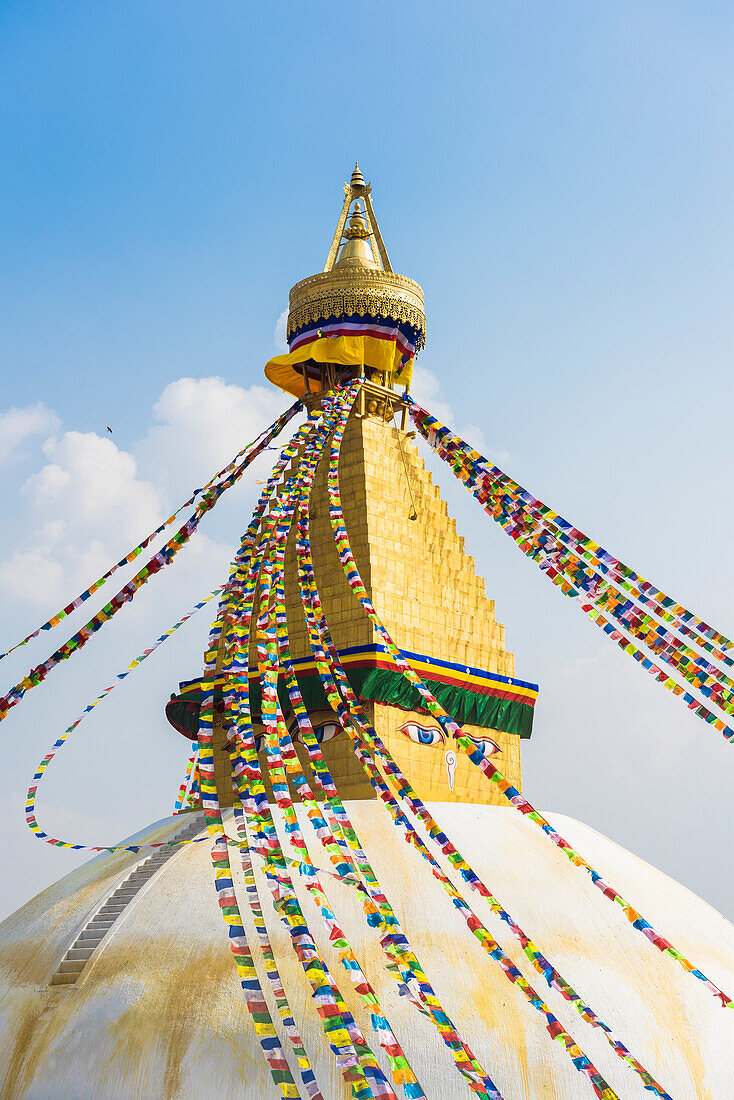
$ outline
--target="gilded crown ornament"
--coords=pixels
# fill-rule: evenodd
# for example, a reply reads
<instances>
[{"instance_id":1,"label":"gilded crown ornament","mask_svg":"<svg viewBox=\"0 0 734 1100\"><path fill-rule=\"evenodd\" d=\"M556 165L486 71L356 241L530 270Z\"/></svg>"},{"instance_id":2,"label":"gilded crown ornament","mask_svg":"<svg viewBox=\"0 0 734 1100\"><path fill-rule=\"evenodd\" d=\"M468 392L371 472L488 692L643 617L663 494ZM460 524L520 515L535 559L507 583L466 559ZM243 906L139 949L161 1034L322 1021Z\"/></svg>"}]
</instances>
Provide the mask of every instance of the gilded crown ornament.
<instances>
[{"instance_id":1,"label":"gilded crown ornament","mask_svg":"<svg viewBox=\"0 0 734 1100\"><path fill-rule=\"evenodd\" d=\"M356 163L350 181L344 184L344 202L323 271L298 282L290 291L287 333L289 340L306 326L331 319L350 317L355 315L389 320L415 328L415 351L421 350L425 346L426 326L423 290L417 282L393 271L374 213L371 197L372 188Z\"/></svg>"}]
</instances>

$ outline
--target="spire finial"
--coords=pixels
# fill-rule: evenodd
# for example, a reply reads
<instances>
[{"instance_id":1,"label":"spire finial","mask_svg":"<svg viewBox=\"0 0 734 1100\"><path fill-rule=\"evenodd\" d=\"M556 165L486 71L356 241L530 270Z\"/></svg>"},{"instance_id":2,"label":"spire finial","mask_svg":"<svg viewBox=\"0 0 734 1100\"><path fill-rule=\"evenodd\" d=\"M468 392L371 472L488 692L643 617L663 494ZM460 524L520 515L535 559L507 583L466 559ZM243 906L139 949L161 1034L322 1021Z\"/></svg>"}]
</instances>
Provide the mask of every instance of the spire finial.
<instances>
[{"instance_id":1,"label":"spire finial","mask_svg":"<svg viewBox=\"0 0 734 1100\"><path fill-rule=\"evenodd\" d=\"M355 203L355 214L359 214L364 220L367 236L371 236L373 241L372 253L374 258L375 266L380 267L387 273L392 273L392 268L375 218L371 200L371 184L367 184L356 160L355 166L349 183L344 183L344 202L332 243L323 271L326 273L332 270L336 263L342 236L350 236L344 232L351 205ZM366 248L363 260L367 260L367 266L372 266L372 261ZM359 208L358 199L364 200L364 213ZM344 251L340 259L347 258ZM354 227L350 224L350 229Z\"/></svg>"},{"instance_id":2,"label":"spire finial","mask_svg":"<svg viewBox=\"0 0 734 1100\"><path fill-rule=\"evenodd\" d=\"M352 174L350 184L355 194L360 194L365 187L365 180L359 168L358 162L355 160L355 167Z\"/></svg>"}]
</instances>

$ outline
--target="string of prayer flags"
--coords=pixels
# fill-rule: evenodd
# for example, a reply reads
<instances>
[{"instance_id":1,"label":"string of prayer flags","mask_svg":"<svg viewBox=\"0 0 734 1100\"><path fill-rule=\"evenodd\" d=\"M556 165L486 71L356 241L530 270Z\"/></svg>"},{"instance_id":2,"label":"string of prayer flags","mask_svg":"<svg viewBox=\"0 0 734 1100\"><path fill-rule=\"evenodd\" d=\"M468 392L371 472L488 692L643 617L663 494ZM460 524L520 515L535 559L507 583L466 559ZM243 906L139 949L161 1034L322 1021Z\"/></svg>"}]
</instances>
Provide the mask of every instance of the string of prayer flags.
<instances>
[{"instance_id":1,"label":"string of prayer flags","mask_svg":"<svg viewBox=\"0 0 734 1100\"><path fill-rule=\"evenodd\" d=\"M197 754L196 748L189 758L183 783L181 785L174 805L173 816L181 812L185 801L190 790L193 777L194 767Z\"/></svg>"},{"instance_id":2,"label":"string of prayer flags","mask_svg":"<svg viewBox=\"0 0 734 1100\"><path fill-rule=\"evenodd\" d=\"M275 955L268 935L260 900L252 862L246 822L241 802L235 801L234 813L240 845L239 851L247 898L266 973L277 1009L297 1061L304 1087L310 1100L324 1100L319 1088L302 1040L297 1028L275 959Z\"/></svg>"},{"instance_id":3,"label":"string of prayer flags","mask_svg":"<svg viewBox=\"0 0 734 1100\"><path fill-rule=\"evenodd\" d=\"M734 679L673 633L671 627L729 667L734 661L724 650L733 643L619 561L498 469L428 412L413 401L409 412L416 427L493 519L499 523L521 549L565 596L577 602L589 619L652 676L699 717L730 741L734 738L734 729L719 713L734 715ZM674 670L707 700L703 703L669 673ZM639 640L662 664L656 664L631 638Z\"/></svg>"},{"instance_id":4,"label":"string of prayer flags","mask_svg":"<svg viewBox=\"0 0 734 1100\"><path fill-rule=\"evenodd\" d=\"M161 842L145 845L123 846L93 846L68 842L50 836L42 830L36 818L35 809L38 788L50 763L85 717L123 681L133 671L137 668L187 621L222 592L224 585L212 591L176 623L165 631L152 645L131 661L125 670L116 676L115 681L86 706L80 715L62 734L39 764L27 792L25 810L26 823L35 836L53 846L76 850L103 851L138 851L145 848L155 848L200 842L198 840ZM176 806L179 811L195 762L195 752L189 762L185 781L180 790Z\"/></svg>"},{"instance_id":5,"label":"string of prayer flags","mask_svg":"<svg viewBox=\"0 0 734 1100\"><path fill-rule=\"evenodd\" d=\"M340 561L348 582L393 658L396 665L419 691L431 713L457 744L497 787L507 801L541 828L553 843L563 850L572 863L585 869L604 896L620 905L632 927L643 934L659 950L673 957L684 969L703 982L724 1007L734 1008L734 1001L709 979L662 936L590 865L570 845L522 795L505 778L496 766L471 741L440 705L393 641L369 599L352 553L341 504L338 469L340 451L344 427L335 431L332 443L327 485L329 494L329 516Z\"/></svg>"},{"instance_id":6,"label":"string of prayer flags","mask_svg":"<svg viewBox=\"0 0 734 1100\"><path fill-rule=\"evenodd\" d=\"M337 847L320 812L302 768L283 718L277 694L272 688L267 696L263 684L263 718L265 743L268 756L268 772L277 804L283 810L288 838L300 857L299 870L328 928L329 937L358 993L370 1011L371 1024L388 1059L396 1083L411 1086L405 1095L425 1100L425 1096L383 1011L373 986L369 983L345 934L338 921L311 861L289 792L286 767L323 842ZM271 542L271 555L263 563L260 573L260 600L257 642L261 668L268 666L273 674L268 682L277 683L281 651L278 641L278 627L284 618L283 577L286 541L293 517L293 504L287 499L290 495L287 486L270 518L275 525L275 538ZM275 600L274 606L270 606L272 594Z\"/></svg>"},{"instance_id":7,"label":"string of prayer flags","mask_svg":"<svg viewBox=\"0 0 734 1100\"><path fill-rule=\"evenodd\" d=\"M198 756L198 749L197 756L194 767L190 787L186 799L186 808L201 810L201 803L199 783Z\"/></svg>"},{"instance_id":8,"label":"string of prayer flags","mask_svg":"<svg viewBox=\"0 0 734 1100\"><path fill-rule=\"evenodd\" d=\"M180 550L189 540L196 530L201 519L217 502L223 493L236 484L252 461L281 429L284 413L261 437L259 442L249 449L241 462L234 464L225 477L202 494L196 509L180 529L112 599L105 607L63 645L44 661L34 668L0 700L0 722L4 719L11 708L19 703L27 691L39 685L56 666L76 653L87 643L91 636L115 615L124 605L132 600L143 585L163 568L171 564Z\"/></svg>"},{"instance_id":9,"label":"string of prayer flags","mask_svg":"<svg viewBox=\"0 0 734 1100\"><path fill-rule=\"evenodd\" d=\"M77 597L31 633L0 655L0 660L24 645L44 631L50 630L79 607L106 583L109 578L119 569L130 563L160 534L175 521L180 512L195 502L201 496L213 488L216 482L233 471L241 458L252 451L251 460L264 449L271 440L281 432L286 425L302 408L302 403L298 400L252 443L243 448L229 463L211 478L203 487L195 489L188 499L184 502L160 525Z\"/></svg>"},{"instance_id":10,"label":"string of prayer flags","mask_svg":"<svg viewBox=\"0 0 734 1100\"><path fill-rule=\"evenodd\" d=\"M480 942L485 950L500 966L508 980L517 985L530 1004L544 1015L548 1032L564 1046L578 1071L585 1075L599 1100L615 1100L617 1094L610 1086L537 994L471 910L459 892L453 887L414 830L409 830L408 836L419 848L431 864L435 876L448 891L455 905L463 914L468 927ZM338 474L339 460L346 422L346 417L335 429L332 439L327 481L329 500L329 514L337 549L347 580L385 643L392 651L397 650L371 604L352 553L342 508ZM379 778L379 774L368 753L362 749L354 726L347 721L346 725L356 743L358 754L373 784L397 823L407 824L388 787Z\"/></svg>"},{"instance_id":11,"label":"string of prayer flags","mask_svg":"<svg viewBox=\"0 0 734 1100\"><path fill-rule=\"evenodd\" d=\"M203 680L208 687L202 703L198 738L201 794L208 834L212 841L211 853L217 897L223 919L227 927L232 952L248 1010L251 1014L263 1053L270 1070L271 1078L285 1100L301 1095L291 1073L261 987L243 924L235 891L232 870L216 788L213 748L214 697L213 686L221 628L219 617L230 595L226 589L220 599L217 620L212 624L204 663Z\"/></svg>"},{"instance_id":12,"label":"string of prayer flags","mask_svg":"<svg viewBox=\"0 0 734 1100\"><path fill-rule=\"evenodd\" d=\"M373 787L388 809L395 825L405 829L407 838L431 864L434 874L448 892L456 908L463 912L468 927L495 961L499 963L508 980L517 985L532 1005L545 1016L549 1034L563 1043L572 1058L577 1069L588 1077L598 1097L611 1100L617 1095L611 1088L542 1001L471 911L460 894L440 870L416 832L409 824L360 739L355 727L367 733L370 744L373 748L372 731L353 693L350 700L346 694L348 681L337 663L332 663L333 658L326 659L321 651L320 671L328 668L327 677L336 674L348 699L348 715L338 697L329 692L330 703L339 708L337 712L344 726L352 737L356 754L363 766ZM350 724L349 717L353 718L355 725ZM333 643L328 647L333 650Z\"/></svg>"},{"instance_id":13,"label":"string of prayer flags","mask_svg":"<svg viewBox=\"0 0 734 1100\"><path fill-rule=\"evenodd\" d=\"M301 1094L294 1080L275 1028L258 976L242 922L233 888L232 877L228 848L224 835L213 836L212 855L218 904L229 932L230 944L248 1009L253 1020L260 1045L270 1070L272 1079L284 1100L300 1098Z\"/></svg>"},{"instance_id":14,"label":"string of prayer flags","mask_svg":"<svg viewBox=\"0 0 734 1100\"><path fill-rule=\"evenodd\" d=\"M301 567L302 600L309 621L316 622L316 610L320 612L315 633L309 624L309 637L319 636L315 649L328 664L325 673L329 680L335 675L339 681L348 712L337 696L329 694L330 703L337 708L343 727L349 731L355 742L355 750L380 798L386 803L395 824L404 828L408 839L431 864L432 868L437 867L420 838L399 809L368 753L362 747L349 718L366 738L374 755L384 761L385 769L397 787L399 796L405 799L410 809L426 827L430 835L450 862L470 885L487 899L493 911L507 922L534 967L551 988L557 989L576 1009L587 1023L602 1030L614 1051L638 1073L647 1089L664 1100L672 1100L667 1092L630 1052L626 1046L581 998L571 986L548 961L499 903L438 826L403 774L368 720L363 708L352 689L342 667L321 608L308 546L308 515L305 511L300 521L298 546L302 554Z\"/></svg>"},{"instance_id":15,"label":"string of prayer flags","mask_svg":"<svg viewBox=\"0 0 734 1100\"><path fill-rule=\"evenodd\" d=\"M25 814L27 825L37 837L55 846L79 850L101 851L138 850L142 847L160 847L201 842L204 838L194 838L188 841L170 841L141 846L96 846L77 844L51 837L41 829L34 814L38 788L51 761L86 715L169 637L194 614L216 597L229 592L229 582L215 590L201 601L185 616L161 635L143 654L133 660L125 671L117 676L116 681L102 692L82 713L53 745L51 750L40 763L33 778L27 794ZM281 452L256 508L248 530L253 537L269 499L275 491L282 472L298 451L303 439L310 428L310 422L301 426ZM200 797L200 784L196 778L197 788L193 793ZM197 774L200 768L197 761Z\"/></svg>"},{"instance_id":16,"label":"string of prayer flags","mask_svg":"<svg viewBox=\"0 0 734 1100\"><path fill-rule=\"evenodd\" d=\"M247 625L251 617L254 588L258 575L269 578L270 590L273 591L273 567L265 550L265 556L253 561L251 565L251 574L244 584L240 598L242 608L236 627L240 641L240 655L237 661L233 657L227 679L233 683L233 695L238 698L239 707L235 712L235 721L242 721L242 734L246 742L246 762L237 765L237 775L242 782L249 780L251 797L253 790L253 783L257 783L256 792L260 791L261 778L256 754L252 747L252 731L249 723L248 690L247 678L243 673L247 666L249 629ZM277 834L267 810L267 801L263 800L259 839L267 856L269 872L275 883L290 889L289 883L278 869L281 863L282 854L277 846ZM267 527L263 529L262 540L264 544L274 537L281 540L287 535L289 521L280 515L283 501L280 497L274 503L271 513L267 518ZM399 1052L392 1047L388 1054L394 1079L398 1084L398 1074L406 1096L420 1096L419 1085L408 1077L409 1067L401 1063ZM487 1089L483 1086L482 1081L470 1065L473 1090L494 1100L499 1094L487 1079ZM300 469L307 465L315 471L314 459L315 447L305 449ZM275 609L276 623L276 632L285 630L285 611L277 604ZM281 797L285 790L282 778L271 773L275 795ZM341 864L338 855L335 864L343 874L354 872L350 864ZM280 599L277 577L275 581L276 600ZM377 896L384 897L376 884ZM309 873L310 864L301 869ZM370 902L370 910L376 912L374 904ZM290 481L284 492L289 493Z\"/></svg>"},{"instance_id":17,"label":"string of prayer flags","mask_svg":"<svg viewBox=\"0 0 734 1100\"><path fill-rule=\"evenodd\" d=\"M513 499L543 518L550 530L641 601L656 609L655 613L721 660L726 659L723 650L734 649L734 642L687 609L606 550L534 496L467 444L407 395L407 400L411 403L410 416L435 450L440 447L447 452L447 460L453 465L460 453L470 462L476 465L483 476L506 489ZM729 664L734 664L734 660L727 658Z\"/></svg>"},{"instance_id":18,"label":"string of prayer flags","mask_svg":"<svg viewBox=\"0 0 734 1100\"><path fill-rule=\"evenodd\" d=\"M293 948L311 987L324 1030L345 1079L357 1097L393 1096L379 1066L332 978L309 930L287 871L262 781L247 705L247 674L244 675L245 692L240 692L235 718L239 744L249 766L246 774L242 769L235 775L242 804L251 807L258 842L269 850L270 859L282 869L277 878L268 877L274 904L286 924ZM239 636L245 639L236 659L247 669L250 624L257 576L264 563L263 544L254 546L257 530L251 523L238 553L230 584L221 600L217 620L213 623L204 671L213 683L219 643L226 644L227 634L222 627L236 619ZM213 691L209 691L201 712L200 738L207 747L202 757L202 787L205 811L211 818L210 830L214 836L220 820L211 751L211 723L213 715ZM267 671L263 687L263 707L267 706L277 686L277 669L272 683L272 669ZM243 581L251 561L254 569L254 579L243 592Z\"/></svg>"}]
</instances>

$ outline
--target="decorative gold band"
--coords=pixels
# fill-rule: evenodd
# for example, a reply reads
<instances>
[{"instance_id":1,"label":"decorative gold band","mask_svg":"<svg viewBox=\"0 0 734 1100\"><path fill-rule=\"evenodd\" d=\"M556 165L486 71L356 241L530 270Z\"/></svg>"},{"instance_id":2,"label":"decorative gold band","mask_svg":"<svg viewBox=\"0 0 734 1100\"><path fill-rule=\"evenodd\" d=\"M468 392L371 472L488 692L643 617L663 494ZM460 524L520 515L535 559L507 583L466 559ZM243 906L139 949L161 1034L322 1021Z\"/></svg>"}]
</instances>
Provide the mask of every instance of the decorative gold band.
<instances>
[{"instance_id":1,"label":"decorative gold band","mask_svg":"<svg viewBox=\"0 0 734 1100\"><path fill-rule=\"evenodd\" d=\"M391 272L371 271L360 271L356 278L354 270L347 272L329 271L303 280L294 286L290 293L290 306L287 331L289 336L304 325L331 317L352 314L385 317L411 324L418 330L417 351L425 345L426 329L422 287L412 280Z\"/></svg>"}]
</instances>

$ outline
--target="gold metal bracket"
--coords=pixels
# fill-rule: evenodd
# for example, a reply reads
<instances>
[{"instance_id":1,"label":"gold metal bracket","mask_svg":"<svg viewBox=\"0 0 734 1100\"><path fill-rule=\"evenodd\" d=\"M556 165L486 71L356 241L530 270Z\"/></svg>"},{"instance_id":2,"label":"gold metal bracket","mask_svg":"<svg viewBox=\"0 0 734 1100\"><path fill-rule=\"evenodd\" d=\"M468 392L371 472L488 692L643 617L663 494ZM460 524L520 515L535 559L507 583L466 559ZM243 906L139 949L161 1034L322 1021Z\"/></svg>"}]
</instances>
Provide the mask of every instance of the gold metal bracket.
<instances>
[{"instance_id":1,"label":"gold metal bracket","mask_svg":"<svg viewBox=\"0 0 734 1100\"><path fill-rule=\"evenodd\" d=\"M372 417L391 423L398 414L400 414L399 431L405 431L409 406L401 394L389 387L365 378L361 383L354 406L354 415L359 418ZM319 407L327 393L334 388L336 380L333 366L322 365L322 383L320 387L304 395L304 404L309 412Z\"/></svg>"}]
</instances>

